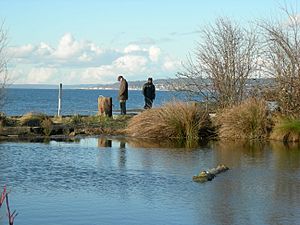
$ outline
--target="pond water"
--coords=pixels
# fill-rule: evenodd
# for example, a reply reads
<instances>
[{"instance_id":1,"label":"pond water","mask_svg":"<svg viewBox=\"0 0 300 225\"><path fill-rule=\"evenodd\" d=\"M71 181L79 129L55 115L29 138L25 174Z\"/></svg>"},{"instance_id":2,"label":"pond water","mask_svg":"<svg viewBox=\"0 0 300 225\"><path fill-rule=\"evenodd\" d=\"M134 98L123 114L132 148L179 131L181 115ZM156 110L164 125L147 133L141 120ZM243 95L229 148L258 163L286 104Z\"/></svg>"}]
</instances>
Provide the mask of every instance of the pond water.
<instances>
[{"instance_id":1,"label":"pond water","mask_svg":"<svg viewBox=\"0 0 300 225\"><path fill-rule=\"evenodd\" d=\"M226 143L214 142L191 148L167 144L153 143L132 139L126 140L120 137L82 138L73 142L63 142L51 141L47 143L5 142L0 144L0 188L6 184L10 190L10 206L19 212L14 224L39 225L93 225L108 224L141 225L153 224L158 225L231 224L300 224L300 145L287 147L280 143L263 144L259 143ZM202 183L194 183L191 178L201 170L216 167L220 162L229 166L230 170L217 176L213 181ZM7 224L4 206L0 212L0 224Z\"/></svg>"}]
</instances>

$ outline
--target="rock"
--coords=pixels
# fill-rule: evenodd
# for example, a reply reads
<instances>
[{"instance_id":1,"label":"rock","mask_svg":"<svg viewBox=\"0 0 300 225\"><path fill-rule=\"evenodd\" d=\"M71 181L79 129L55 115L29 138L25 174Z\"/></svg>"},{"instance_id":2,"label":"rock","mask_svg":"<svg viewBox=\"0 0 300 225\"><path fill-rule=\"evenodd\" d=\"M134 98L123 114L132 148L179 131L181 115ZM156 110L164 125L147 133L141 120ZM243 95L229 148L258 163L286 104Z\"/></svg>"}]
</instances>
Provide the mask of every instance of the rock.
<instances>
[{"instance_id":1,"label":"rock","mask_svg":"<svg viewBox=\"0 0 300 225\"><path fill-rule=\"evenodd\" d=\"M221 164L216 167L206 171L202 171L197 175L193 176L193 181L198 182L203 182L210 181L215 178L217 174L227 171L229 168L226 166L222 164Z\"/></svg>"},{"instance_id":2,"label":"rock","mask_svg":"<svg viewBox=\"0 0 300 225\"><path fill-rule=\"evenodd\" d=\"M0 135L4 136L13 135L20 135L18 136L26 135L30 135L31 133L31 128L29 127L2 127L0 131Z\"/></svg>"}]
</instances>

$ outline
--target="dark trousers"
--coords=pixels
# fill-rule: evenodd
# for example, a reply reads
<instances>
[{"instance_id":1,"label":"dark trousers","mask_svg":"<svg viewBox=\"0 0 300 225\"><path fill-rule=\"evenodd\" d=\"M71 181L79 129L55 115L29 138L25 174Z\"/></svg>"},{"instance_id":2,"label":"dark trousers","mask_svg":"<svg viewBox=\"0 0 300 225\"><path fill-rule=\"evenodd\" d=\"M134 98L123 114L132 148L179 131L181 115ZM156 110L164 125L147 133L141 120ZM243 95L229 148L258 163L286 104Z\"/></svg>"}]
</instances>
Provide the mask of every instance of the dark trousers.
<instances>
[{"instance_id":1,"label":"dark trousers","mask_svg":"<svg viewBox=\"0 0 300 225\"><path fill-rule=\"evenodd\" d=\"M152 108L153 99L152 99L145 97L145 104L144 109L148 109Z\"/></svg>"},{"instance_id":2,"label":"dark trousers","mask_svg":"<svg viewBox=\"0 0 300 225\"><path fill-rule=\"evenodd\" d=\"M126 115L126 101L121 101L123 102L120 101L120 102L121 115Z\"/></svg>"}]
</instances>

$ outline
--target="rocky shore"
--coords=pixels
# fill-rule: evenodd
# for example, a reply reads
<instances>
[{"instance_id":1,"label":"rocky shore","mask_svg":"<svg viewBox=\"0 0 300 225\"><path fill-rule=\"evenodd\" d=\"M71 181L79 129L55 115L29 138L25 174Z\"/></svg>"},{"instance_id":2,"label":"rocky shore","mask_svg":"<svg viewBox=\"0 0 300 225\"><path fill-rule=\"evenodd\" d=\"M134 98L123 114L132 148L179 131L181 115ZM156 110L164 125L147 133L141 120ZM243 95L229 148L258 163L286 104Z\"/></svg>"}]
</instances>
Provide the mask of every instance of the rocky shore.
<instances>
[{"instance_id":1,"label":"rocky shore","mask_svg":"<svg viewBox=\"0 0 300 225\"><path fill-rule=\"evenodd\" d=\"M95 116L79 116L81 115L61 117L59 118L55 117L43 116L36 117L38 116L33 116L24 122L24 118L23 120L22 117L7 117L1 120L0 129L0 140L34 139L41 139L45 138L52 139L67 139L74 138L77 136L99 135L103 134L114 135L118 135L123 134L123 130L126 126L128 121L133 115L107 117Z\"/></svg>"}]
</instances>

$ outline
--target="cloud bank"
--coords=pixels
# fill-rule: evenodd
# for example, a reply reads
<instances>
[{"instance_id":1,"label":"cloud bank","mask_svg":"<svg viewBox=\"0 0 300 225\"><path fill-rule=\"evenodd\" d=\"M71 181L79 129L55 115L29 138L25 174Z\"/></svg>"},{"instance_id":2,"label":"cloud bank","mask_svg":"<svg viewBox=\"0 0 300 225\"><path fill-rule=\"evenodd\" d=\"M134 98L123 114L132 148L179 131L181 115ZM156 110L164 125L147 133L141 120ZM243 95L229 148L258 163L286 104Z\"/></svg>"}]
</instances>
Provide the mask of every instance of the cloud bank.
<instances>
[{"instance_id":1,"label":"cloud bank","mask_svg":"<svg viewBox=\"0 0 300 225\"><path fill-rule=\"evenodd\" d=\"M59 40L57 46L52 46L46 42L42 42L37 45L29 44L21 46L10 47L8 52L11 60L10 71L17 83L32 84L55 84L61 82L68 84L83 84L110 83L115 82L118 74L122 74L129 80L141 80L145 79L150 75L155 78L166 78L174 75L180 63L178 59L173 58L159 47L154 45L146 45L130 44L121 49L113 48L105 48L100 46L93 42L85 40L76 40L71 33L66 33Z\"/></svg>"}]
</instances>

